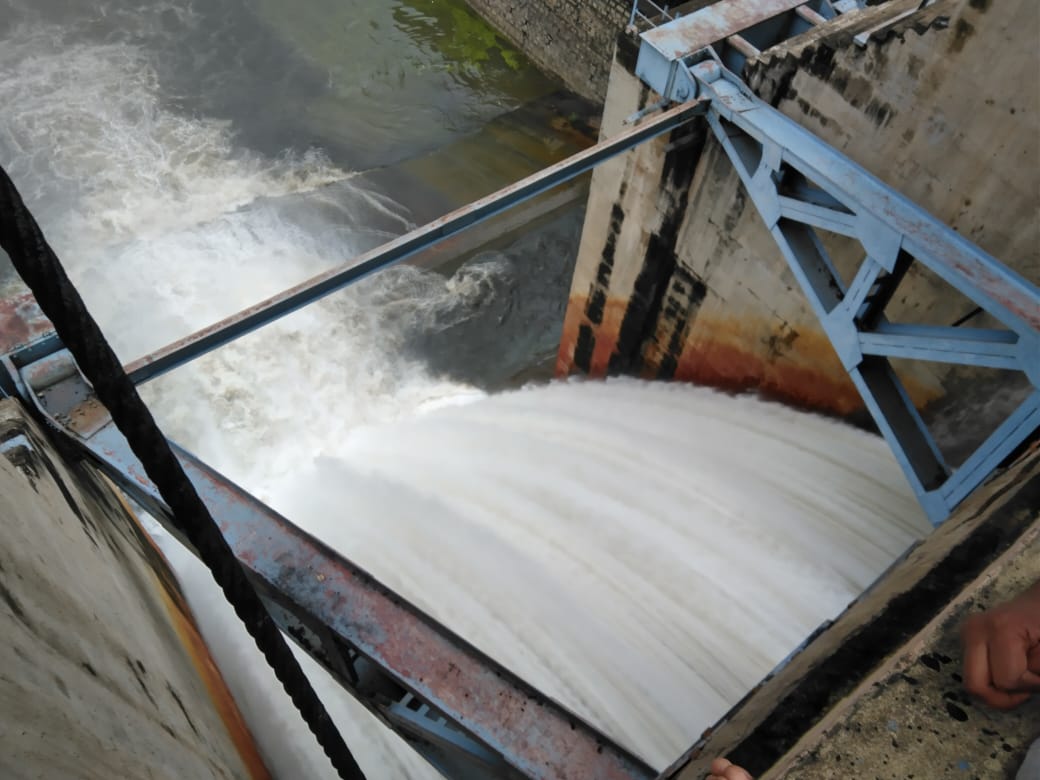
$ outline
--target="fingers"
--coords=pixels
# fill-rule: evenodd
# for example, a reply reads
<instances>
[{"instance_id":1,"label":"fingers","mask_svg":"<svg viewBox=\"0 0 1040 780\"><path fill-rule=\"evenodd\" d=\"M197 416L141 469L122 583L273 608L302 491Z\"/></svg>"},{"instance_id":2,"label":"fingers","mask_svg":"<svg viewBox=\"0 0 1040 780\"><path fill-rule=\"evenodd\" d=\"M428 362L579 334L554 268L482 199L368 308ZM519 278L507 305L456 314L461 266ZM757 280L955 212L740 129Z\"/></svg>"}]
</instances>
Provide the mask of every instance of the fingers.
<instances>
[{"instance_id":1,"label":"fingers","mask_svg":"<svg viewBox=\"0 0 1040 780\"><path fill-rule=\"evenodd\" d=\"M740 767L733 764L725 758L716 758L712 763L708 780L753 780L750 774Z\"/></svg>"},{"instance_id":2,"label":"fingers","mask_svg":"<svg viewBox=\"0 0 1040 780\"><path fill-rule=\"evenodd\" d=\"M1027 658L1027 666L1029 670L1035 674L1040 675L1040 643L1032 647Z\"/></svg>"},{"instance_id":3,"label":"fingers","mask_svg":"<svg viewBox=\"0 0 1040 780\"><path fill-rule=\"evenodd\" d=\"M1031 698L1024 690L1037 690L1036 685L1040 680L1040 675L1026 667L1031 649L1022 637L990 630L986 616L976 615L966 621L961 629L964 654L964 686L968 692L995 709L1013 709Z\"/></svg>"},{"instance_id":4,"label":"fingers","mask_svg":"<svg viewBox=\"0 0 1040 780\"><path fill-rule=\"evenodd\" d=\"M963 624L961 632L964 656L963 665L964 688L971 694L991 706L999 708L1007 706L1006 694L994 688L991 681L988 645L982 617L977 615L970 618Z\"/></svg>"},{"instance_id":5,"label":"fingers","mask_svg":"<svg viewBox=\"0 0 1040 780\"><path fill-rule=\"evenodd\" d=\"M1010 692L1018 692L1040 690L1040 676L1028 668L1028 659L1030 648L1029 638L1013 631L999 632L989 640L988 651L991 679L994 686L999 689Z\"/></svg>"}]
</instances>

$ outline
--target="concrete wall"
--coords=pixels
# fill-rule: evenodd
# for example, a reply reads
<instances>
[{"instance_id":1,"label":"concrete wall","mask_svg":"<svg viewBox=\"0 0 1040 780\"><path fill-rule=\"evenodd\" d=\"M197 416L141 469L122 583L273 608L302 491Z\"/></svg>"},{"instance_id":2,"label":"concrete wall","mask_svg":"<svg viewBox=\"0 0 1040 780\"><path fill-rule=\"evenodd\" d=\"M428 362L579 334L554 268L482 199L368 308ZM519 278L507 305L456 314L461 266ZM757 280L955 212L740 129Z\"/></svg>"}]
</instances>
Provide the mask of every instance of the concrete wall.
<instances>
[{"instance_id":1,"label":"concrete wall","mask_svg":"<svg viewBox=\"0 0 1040 780\"><path fill-rule=\"evenodd\" d=\"M595 173L556 373L627 373L700 382L736 390L756 389L790 403L846 416L860 414L861 402L723 152L700 122L600 167ZM750 65L745 77L761 96L1031 280L1040 279L1040 92L1031 86L1040 67L1035 41L1040 6L1033 0L944 0L883 33L875 34L864 49L851 44L851 36L917 4L898 1L843 18L767 52ZM951 371L937 363L898 367L915 401L931 408L952 449L980 435L966 425L987 415L941 416L951 395L975 396L993 417L1019 400L1023 386L1002 376L985 385L977 372ZM975 306L921 269L915 267L887 311L896 320L949 325L971 315ZM626 116L656 99L632 74L637 43L626 36L619 43L604 112L602 136L616 134ZM841 271L848 272L862 258L859 246L838 239L827 244Z\"/></svg>"},{"instance_id":2,"label":"concrete wall","mask_svg":"<svg viewBox=\"0 0 1040 780\"><path fill-rule=\"evenodd\" d=\"M584 97L600 102L605 98L615 40L627 22L632 5L629 0L476 0L467 0L468 4L539 66L562 79L568 87Z\"/></svg>"},{"instance_id":3,"label":"concrete wall","mask_svg":"<svg viewBox=\"0 0 1040 780\"><path fill-rule=\"evenodd\" d=\"M0 637L0 778L169 778L269 778L250 735L200 635L166 563L104 478L82 463L67 463L12 399L0 401Z\"/></svg>"}]
</instances>

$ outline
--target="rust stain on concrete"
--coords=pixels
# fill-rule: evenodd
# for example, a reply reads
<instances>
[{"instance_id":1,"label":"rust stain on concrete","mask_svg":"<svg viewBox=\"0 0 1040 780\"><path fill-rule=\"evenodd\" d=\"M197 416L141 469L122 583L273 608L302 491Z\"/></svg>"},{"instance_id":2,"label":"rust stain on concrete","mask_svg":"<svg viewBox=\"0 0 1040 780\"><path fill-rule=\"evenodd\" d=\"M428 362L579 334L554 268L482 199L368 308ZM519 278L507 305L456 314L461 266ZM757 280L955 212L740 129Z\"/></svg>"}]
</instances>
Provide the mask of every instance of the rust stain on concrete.
<instances>
[{"instance_id":1,"label":"rust stain on concrete","mask_svg":"<svg viewBox=\"0 0 1040 780\"><path fill-rule=\"evenodd\" d=\"M670 379L709 386L731 392L756 391L769 398L801 408L847 418L864 414L864 404L824 333L815 327L783 327L759 317L717 317L702 311L695 318L678 355L667 346L650 340L641 344L641 377L648 379L660 378L662 365L670 360L676 365ZM556 365L556 375L561 378L577 372L595 378L605 377L618 343L618 334L628 302L609 298L603 306L603 321L593 326L583 314L587 307L587 296L571 296ZM903 381L912 400L920 408L942 396L941 388L903 375Z\"/></svg>"},{"instance_id":2,"label":"rust stain on concrete","mask_svg":"<svg viewBox=\"0 0 1040 780\"><path fill-rule=\"evenodd\" d=\"M154 578L154 588L162 602L178 637L208 693L215 709L248 773L249 780L271 780L271 775L260 754L253 736L195 621L194 616L175 579L168 560L141 524L136 514L116 485L105 474L91 470L111 492L111 496L122 507L127 521L133 523L135 532L153 563L151 573Z\"/></svg>"}]
</instances>

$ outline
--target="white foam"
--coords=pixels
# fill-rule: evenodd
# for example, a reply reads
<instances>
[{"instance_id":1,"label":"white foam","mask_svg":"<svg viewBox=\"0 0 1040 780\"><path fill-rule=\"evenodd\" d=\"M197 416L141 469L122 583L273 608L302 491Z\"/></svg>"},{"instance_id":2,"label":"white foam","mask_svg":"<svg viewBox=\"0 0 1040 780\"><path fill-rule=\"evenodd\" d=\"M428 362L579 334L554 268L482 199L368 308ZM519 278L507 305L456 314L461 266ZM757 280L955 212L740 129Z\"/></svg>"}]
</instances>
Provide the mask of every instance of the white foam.
<instances>
[{"instance_id":1,"label":"white foam","mask_svg":"<svg viewBox=\"0 0 1040 780\"><path fill-rule=\"evenodd\" d=\"M608 383L569 383L507 394L384 427L356 431L329 457L304 461L273 490L272 504L528 679L661 767L672 760L823 621L835 615L923 532L928 525L883 442L854 429L747 398L736 399L695 388L616 380Z\"/></svg>"},{"instance_id":2,"label":"white foam","mask_svg":"<svg viewBox=\"0 0 1040 780\"><path fill-rule=\"evenodd\" d=\"M269 161L236 148L228 121L185 116L166 108L161 101L157 76L144 49L128 43L94 44L65 42L62 27L21 27L5 39L0 54L0 100L6 114L0 126L0 147L11 150L11 174L28 186L27 199L42 201L68 187L81 196L75 202L67 202L53 239L74 252L82 246L106 245L123 240L147 240L227 214L259 197L310 191L348 176L316 152Z\"/></svg>"},{"instance_id":3,"label":"white foam","mask_svg":"<svg viewBox=\"0 0 1040 780\"><path fill-rule=\"evenodd\" d=\"M837 423L749 398L734 398L697 388L616 379L607 383L571 382L512 392L386 424L360 426L312 451L307 437L282 440L277 448L296 461L278 476L262 462L268 452L261 429L238 428L230 437L234 450L266 453L240 478L303 528L323 539L454 630L657 766L669 763L822 622L833 617L929 527L882 440ZM229 621L214 615L214 593L188 592L204 626L213 626L217 656L234 690L248 691L247 717L257 733L290 736L286 754L307 750L308 734L287 729L284 711L267 720L259 669L245 639L228 634ZM387 763L397 744L380 726L346 714L345 731L371 777L434 777L424 767ZM315 753L307 766L330 777ZM315 423L323 428L336 417L331 411ZM330 703L340 698L323 682Z\"/></svg>"}]
</instances>

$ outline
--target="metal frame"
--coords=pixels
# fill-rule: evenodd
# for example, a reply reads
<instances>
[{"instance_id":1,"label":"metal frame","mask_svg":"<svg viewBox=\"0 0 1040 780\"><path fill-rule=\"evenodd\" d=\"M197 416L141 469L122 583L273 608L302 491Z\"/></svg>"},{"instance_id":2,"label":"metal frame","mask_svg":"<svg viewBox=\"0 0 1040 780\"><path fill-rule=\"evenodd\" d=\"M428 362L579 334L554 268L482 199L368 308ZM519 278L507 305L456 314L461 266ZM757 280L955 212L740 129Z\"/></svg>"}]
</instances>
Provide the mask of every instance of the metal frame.
<instances>
[{"instance_id":1,"label":"metal frame","mask_svg":"<svg viewBox=\"0 0 1040 780\"><path fill-rule=\"evenodd\" d=\"M689 65L710 48L714 56L734 72L740 72L745 62L777 43L804 32L833 18L839 13L858 8L859 0L843 0L834 4L829 0L722 0L688 15L666 23L642 34L635 74L662 96L679 103L695 98L698 89L689 71Z\"/></svg>"},{"instance_id":2,"label":"metal frame","mask_svg":"<svg viewBox=\"0 0 1040 780\"><path fill-rule=\"evenodd\" d=\"M699 108L692 104L677 106L619 134L423 226L264 300L245 310L205 328L128 364L125 369L135 384L146 382L189 362L202 355L301 308L329 294L410 257L446 239L573 179L612 158L690 121L699 113Z\"/></svg>"},{"instance_id":3,"label":"metal frame","mask_svg":"<svg viewBox=\"0 0 1040 780\"><path fill-rule=\"evenodd\" d=\"M652 27L657 25L660 20L671 21L679 15L673 17L670 12L670 6L666 4L662 6L657 4L654 0L633 0L631 11L628 24L628 28L634 28L638 20ZM656 12L656 15L648 15L641 10L644 5L650 6L651 13Z\"/></svg>"},{"instance_id":4,"label":"metal frame","mask_svg":"<svg viewBox=\"0 0 1040 780\"><path fill-rule=\"evenodd\" d=\"M736 169L746 189L931 521L940 524L999 464L1040 427L1040 289L760 99L726 65L745 62L733 39L763 41L771 45L799 31L809 18L799 0L726 0L644 34L636 73L662 95L676 101L696 97L706 109L707 122ZM1022 371L1034 389L1020 405L956 470L949 467L891 365L892 357ZM883 311L912 263L919 262L1004 325L1001 330L900 324L887 321ZM818 229L857 239L865 256L852 282L846 287L821 243Z\"/></svg>"}]
</instances>

